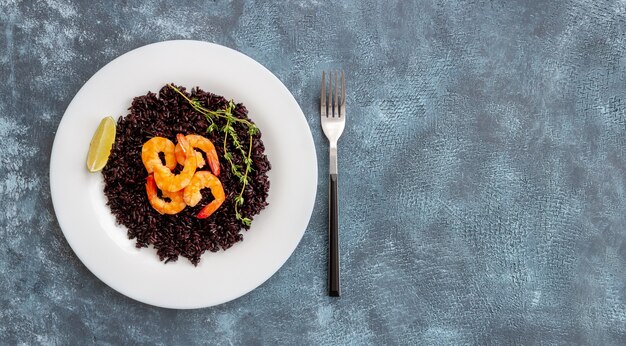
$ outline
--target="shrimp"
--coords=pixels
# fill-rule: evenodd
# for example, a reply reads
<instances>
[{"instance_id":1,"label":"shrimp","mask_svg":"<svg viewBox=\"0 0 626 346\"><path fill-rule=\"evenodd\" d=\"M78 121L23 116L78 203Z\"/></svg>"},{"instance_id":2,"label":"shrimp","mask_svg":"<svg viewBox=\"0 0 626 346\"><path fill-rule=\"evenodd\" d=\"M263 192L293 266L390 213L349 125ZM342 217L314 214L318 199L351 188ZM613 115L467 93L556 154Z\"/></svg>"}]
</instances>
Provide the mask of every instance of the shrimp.
<instances>
[{"instance_id":1,"label":"shrimp","mask_svg":"<svg viewBox=\"0 0 626 346\"><path fill-rule=\"evenodd\" d=\"M203 157L202 153L195 151L197 163L197 168L202 168L205 166L206 162ZM183 162L184 162L185 157L184 154L183 155L181 151L181 155L176 157L177 161L180 156L180 158L182 163Z\"/></svg>"},{"instance_id":2,"label":"shrimp","mask_svg":"<svg viewBox=\"0 0 626 346\"><path fill-rule=\"evenodd\" d=\"M173 142L166 138L162 137L153 137L143 145L141 154L143 163L149 174L153 174L155 166L163 166L159 153L163 152L165 159L165 165L169 170L173 170L177 164L175 153L175 146Z\"/></svg>"},{"instance_id":3,"label":"shrimp","mask_svg":"<svg viewBox=\"0 0 626 346\"><path fill-rule=\"evenodd\" d=\"M196 170L197 165L196 156L194 155L186 155L183 168L179 174L175 174L167 167L160 165L154 166L154 178L157 186L164 191L174 192L182 189L189 184ZM182 134L178 134L177 137L178 141L182 146L183 151L191 153L193 149L188 140Z\"/></svg>"},{"instance_id":4,"label":"shrimp","mask_svg":"<svg viewBox=\"0 0 626 346\"><path fill-rule=\"evenodd\" d=\"M185 187L183 193L183 197L186 204L192 207L197 205L202 198L200 191L203 188L209 188L213 194L214 200L204 207L197 215L198 218L206 218L216 211L225 200L225 193L222 185L219 179L214 175L207 171L197 171L194 175L190 184Z\"/></svg>"},{"instance_id":5,"label":"shrimp","mask_svg":"<svg viewBox=\"0 0 626 346\"><path fill-rule=\"evenodd\" d=\"M163 191L163 196L168 198L171 200L168 202L163 199L159 198L157 192L157 186L154 178L152 174L148 176L146 184L146 190L148 197L149 202L155 210L161 214L168 214L172 215L177 213L181 211L186 207L186 203L184 202L183 191L171 192Z\"/></svg>"},{"instance_id":6,"label":"shrimp","mask_svg":"<svg viewBox=\"0 0 626 346\"><path fill-rule=\"evenodd\" d=\"M217 152L213 143L208 139L202 136L198 135L187 135L186 138L194 149L199 149L203 151L206 155L209 166L211 170L215 176L219 176L220 172L220 165ZM179 142L176 146L175 151L176 158L178 163L182 164L185 159L185 154L182 149L183 149ZM204 165L204 160L198 160L198 168L202 168ZM202 156L200 153L200 159Z\"/></svg>"}]
</instances>

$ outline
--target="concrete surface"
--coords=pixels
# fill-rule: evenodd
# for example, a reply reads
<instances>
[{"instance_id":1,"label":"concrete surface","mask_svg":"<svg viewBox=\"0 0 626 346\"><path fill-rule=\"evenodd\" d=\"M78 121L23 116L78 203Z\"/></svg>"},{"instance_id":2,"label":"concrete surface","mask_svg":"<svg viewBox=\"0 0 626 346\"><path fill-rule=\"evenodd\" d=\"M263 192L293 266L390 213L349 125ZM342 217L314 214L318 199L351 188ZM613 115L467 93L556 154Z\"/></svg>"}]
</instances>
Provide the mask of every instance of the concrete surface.
<instances>
[{"instance_id":1,"label":"concrete surface","mask_svg":"<svg viewBox=\"0 0 626 346\"><path fill-rule=\"evenodd\" d=\"M459 345L464 344L553 344L626 345L626 4L622 1L322 1L188 1L183 2L149 1L93 2L0 0L0 139L0 196L4 210L0 215L0 339L2 343L51 344L365 344ZM157 41L186 38L214 42L242 51L272 70L294 94L307 116L318 149L320 180L317 205L302 243L282 269L264 285L238 300L213 308L190 311L167 310L140 304L113 291L88 271L69 248L56 221L49 194L49 156L56 128L68 104L85 81L111 59L140 46ZM341 67L347 71L349 124L340 144L340 184L343 298L334 300L325 296L326 254L327 145L318 125L317 103L321 70Z\"/></svg>"}]
</instances>

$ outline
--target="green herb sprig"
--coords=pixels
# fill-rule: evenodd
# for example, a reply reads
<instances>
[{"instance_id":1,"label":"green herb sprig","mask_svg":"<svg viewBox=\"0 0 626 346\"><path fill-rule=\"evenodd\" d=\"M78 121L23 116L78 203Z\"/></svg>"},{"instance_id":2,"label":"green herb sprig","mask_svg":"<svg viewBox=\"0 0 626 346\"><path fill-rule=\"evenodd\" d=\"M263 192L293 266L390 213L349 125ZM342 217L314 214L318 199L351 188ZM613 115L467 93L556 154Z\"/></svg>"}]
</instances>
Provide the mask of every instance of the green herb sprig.
<instances>
[{"instance_id":1,"label":"green herb sprig","mask_svg":"<svg viewBox=\"0 0 626 346\"><path fill-rule=\"evenodd\" d=\"M173 85L168 84L168 86L182 96L191 105L194 110L203 115L210 122L206 133L211 133L218 131L224 134L223 148L225 160L230 164L231 172L238 178L241 185L241 189L238 195L234 199L234 204L236 217L244 226L251 226L251 219L242 215L238 208L244 204L244 199L243 194L249 182L249 174L252 170L252 161L251 156L253 136L259 132L258 127L246 119L241 119L233 116L232 112L236 106L231 99L226 107L227 108L214 111L204 108L199 101L190 98ZM239 123L247 127L248 136L249 138L247 152L246 151L233 127L234 123ZM234 155L227 150L227 144L229 137L233 146L242 157L245 168L238 165L233 161ZM221 127L214 121L218 118L226 119L226 123Z\"/></svg>"}]
</instances>

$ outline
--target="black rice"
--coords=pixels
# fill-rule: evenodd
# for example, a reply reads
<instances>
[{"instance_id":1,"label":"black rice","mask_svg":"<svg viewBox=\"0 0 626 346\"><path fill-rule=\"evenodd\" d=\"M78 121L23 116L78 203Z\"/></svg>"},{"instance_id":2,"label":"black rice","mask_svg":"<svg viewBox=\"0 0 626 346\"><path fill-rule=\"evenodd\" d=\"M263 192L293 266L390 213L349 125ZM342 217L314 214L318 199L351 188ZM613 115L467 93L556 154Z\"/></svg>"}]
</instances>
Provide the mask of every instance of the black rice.
<instances>
[{"instance_id":1,"label":"black rice","mask_svg":"<svg viewBox=\"0 0 626 346\"><path fill-rule=\"evenodd\" d=\"M157 95L151 92L143 96L135 97L127 115L118 119L116 139L106 166L102 171L105 183L104 193L108 199L107 203L118 223L127 227L129 239L135 239L137 248L154 246L160 259L166 262L178 260L178 256L187 257L195 266L199 263L201 255L207 250L213 252L227 249L243 239L240 229L248 229L235 216L233 200L241 188L239 180L231 173L230 165L223 157L224 138L221 132L205 133L209 124L205 117L192 109L188 102L168 86L164 86ZM202 135L213 141L220 158L221 170L219 178L223 185L226 195L224 203L214 214L205 219L198 219L196 215L200 209L213 199L209 189L202 189L203 199L196 207L188 207L176 215L161 215L151 207L148 201L145 188L147 173L141 159L141 150L144 143L154 136L162 136L176 142L175 138L177 133ZM260 132L253 136L252 161L252 170L249 174L249 183L244 192L244 205L240 207L241 214L251 219L265 207L269 188L269 181L267 175L270 165L264 152L264 147ZM189 93L182 87L177 87L190 98L198 100L206 108L213 110L223 109L229 104L225 98L196 88ZM248 143L247 127L236 122L234 128L243 143ZM241 104L237 104L232 113L236 117L249 120L246 108ZM243 166L243 159L228 140L226 149L233 154L235 163ZM225 121L219 118L216 123L221 127Z\"/></svg>"}]
</instances>

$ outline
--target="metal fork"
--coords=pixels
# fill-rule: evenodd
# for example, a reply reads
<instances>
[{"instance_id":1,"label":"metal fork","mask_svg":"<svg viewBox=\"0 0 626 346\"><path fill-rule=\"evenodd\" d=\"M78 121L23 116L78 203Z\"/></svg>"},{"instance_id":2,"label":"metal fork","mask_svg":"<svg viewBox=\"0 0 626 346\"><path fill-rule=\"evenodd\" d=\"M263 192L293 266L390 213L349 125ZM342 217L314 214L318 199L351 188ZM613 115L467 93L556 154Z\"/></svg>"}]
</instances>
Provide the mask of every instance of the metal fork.
<instances>
[{"instance_id":1,"label":"metal fork","mask_svg":"<svg viewBox=\"0 0 626 346\"><path fill-rule=\"evenodd\" d=\"M322 74L322 80L320 104L321 125L324 133L329 141L330 152L329 173L329 259L328 276L329 296L340 296L340 275L339 252L338 219L338 200L337 195L338 177L337 154L337 143L339 138L344 130L346 117L345 108L345 85L344 72L341 70L341 88L340 97L338 100L338 71L333 72L329 72L328 81L328 95L326 91L326 75L324 71Z\"/></svg>"}]
</instances>

